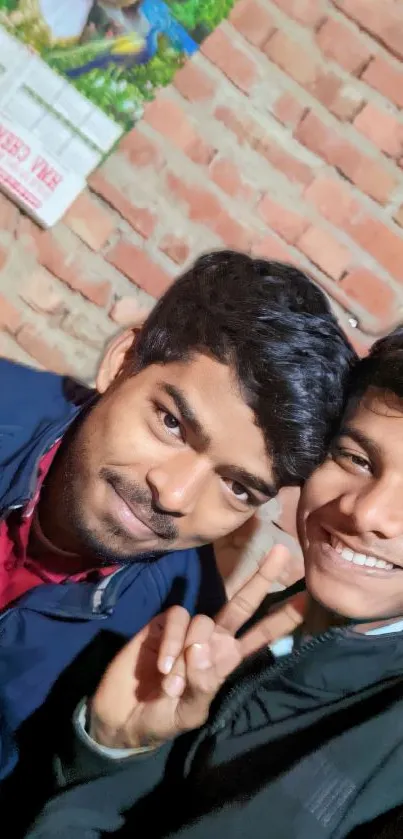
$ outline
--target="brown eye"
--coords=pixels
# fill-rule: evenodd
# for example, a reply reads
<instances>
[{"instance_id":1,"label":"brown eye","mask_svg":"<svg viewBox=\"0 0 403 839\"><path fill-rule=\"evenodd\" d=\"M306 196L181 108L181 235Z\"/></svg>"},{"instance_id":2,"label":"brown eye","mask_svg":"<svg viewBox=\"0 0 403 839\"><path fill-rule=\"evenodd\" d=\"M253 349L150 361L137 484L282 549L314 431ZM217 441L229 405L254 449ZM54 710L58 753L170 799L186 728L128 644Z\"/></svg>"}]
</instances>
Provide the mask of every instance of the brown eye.
<instances>
[{"instance_id":1,"label":"brown eye","mask_svg":"<svg viewBox=\"0 0 403 839\"><path fill-rule=\"evenodd\" d=\"M231 481L233 482L229 482L230 489L237 499L244 503L248 503L251 499L250 493L246 489L243 485L235 481Z\"/></svg>"},{"instance_id":2,"label":"brown eye","mask_svg":"<svg viewBox=\"0 0 403 839\"><path fill-rule=\"evenodd\" d=\"M161 408L159 412L160 418L165 430L172 436L178 439L182 439L183 437L181 425L178 419L173 415L169 412Z\"/></svg>"},{"instance_id":3,"label":"brown eye","mask_svg":"<svg viewBox=\"0 0 403 839\"><path fill-rule=\"evenodd\" d=\"M352 470L372 473L370 461L362 455L342 448L336 448L333 454L333 458L343 466Z\"/></svg>"},{"instance_id":4,"label":"brown eye","mask_svg":"<svg viewBox=\"0 0 403 839\"><path fill-rule=\"evenodd\" d=\"M180 427L178 422L176 418L172 414L166 413L165 414L163 418L164 425L170 430L174 430Z\"/></svg>"}]
</instances>

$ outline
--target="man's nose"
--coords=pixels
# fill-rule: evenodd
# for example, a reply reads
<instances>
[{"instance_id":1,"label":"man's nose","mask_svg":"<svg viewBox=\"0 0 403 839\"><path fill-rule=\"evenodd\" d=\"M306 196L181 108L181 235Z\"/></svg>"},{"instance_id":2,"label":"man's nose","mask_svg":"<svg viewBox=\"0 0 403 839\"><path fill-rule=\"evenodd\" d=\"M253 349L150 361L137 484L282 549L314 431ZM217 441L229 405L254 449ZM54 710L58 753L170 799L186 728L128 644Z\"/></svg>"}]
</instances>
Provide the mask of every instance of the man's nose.
<instances>
[{"instance_id":1,"label":"man's nose","mask_svg":"<svg viewBox=\"0 0 403 839\"><path fill-rule=\"evenodd\" d=\"M403 481L394 481L386 477L373 482L357 494L351 493L345 494L340 501L340 511L351 519L358 533L372 533L383 539L392 539L403 535Z\"/></svg>"},{"instance_id":2,"label":"man's nose","mask_svg":"<svg viewBox=\"0 0 403 839\"><path fill-rule=\"evenodd\" d=\"M187 515L192 512L208 479L211 467L207 459L191 451L179 453L162 465L152 468L148 473L147 480L152 491L154 501L162 511L180 516Z\"/></svg>"}]
</instances>

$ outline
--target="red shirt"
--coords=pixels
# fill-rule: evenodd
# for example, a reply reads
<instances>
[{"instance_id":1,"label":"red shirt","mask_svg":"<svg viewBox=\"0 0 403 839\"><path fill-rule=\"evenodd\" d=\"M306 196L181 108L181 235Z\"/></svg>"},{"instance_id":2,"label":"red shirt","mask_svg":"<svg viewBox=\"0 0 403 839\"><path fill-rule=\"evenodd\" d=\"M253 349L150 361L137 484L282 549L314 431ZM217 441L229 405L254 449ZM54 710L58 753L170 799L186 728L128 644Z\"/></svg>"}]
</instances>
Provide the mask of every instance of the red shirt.
<instances>
[{"instance_id":1,"label":"red shirt","mask_svg":"<svg viewBox=\"0 0 403 839\"><path fill-rule=\"evenodd\" d=\"M28 548L33 517L39 498L41 487L60 445L59 440L43 457L39 465L36 490L33 498L25 509L12 512L7 519L0 523L0 609L4 609L8 604L32 588L43 583L60 583L66 581L84 581L96 570L101 577L111 573L111 568L91 568L75 573L70 570L75 558L56 550L50 545L44 547L44 552L40 559L30 557Z\"/></svg>"}]
</instances>

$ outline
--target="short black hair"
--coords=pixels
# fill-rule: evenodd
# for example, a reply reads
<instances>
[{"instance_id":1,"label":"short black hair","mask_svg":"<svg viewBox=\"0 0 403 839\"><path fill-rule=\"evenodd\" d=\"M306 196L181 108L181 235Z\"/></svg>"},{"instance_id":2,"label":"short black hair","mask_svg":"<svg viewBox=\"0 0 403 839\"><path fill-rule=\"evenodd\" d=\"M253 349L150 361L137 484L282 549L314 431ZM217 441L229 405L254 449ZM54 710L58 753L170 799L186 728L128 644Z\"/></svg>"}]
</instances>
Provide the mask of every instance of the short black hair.
<instances>
[{"instance_id":1,"label":"short black hair","mask_svg":"<svg viewBox=\"0 0 403 839\"><path fill-rule=\"evenodd\" d=\"M376 388L383 391L392 393L403 399L403 326L399 326L390 333L374 343L368 355L359 361L354 367L351 375L348 392L349 411L354 409L369 388Z\"/></svg>"},{"instance_id":2,"label":"short black hair","mask_svg":"<svg viewBox=\"0 0 403 839\"><path fill-rule=\"evenodd\" d=\"M189 360L196 353L208 355L233 367L243 395L264 435L268 452L272 456L276 486L300 485L323 459L343 410L347 381L355 355L321 290L298 269L288 264L252 258L245 254L227 250L207 254L201 257L171 286L152 311L140 332L128 361L133 371L155 364Z\"/></svg>"}]
</instances>

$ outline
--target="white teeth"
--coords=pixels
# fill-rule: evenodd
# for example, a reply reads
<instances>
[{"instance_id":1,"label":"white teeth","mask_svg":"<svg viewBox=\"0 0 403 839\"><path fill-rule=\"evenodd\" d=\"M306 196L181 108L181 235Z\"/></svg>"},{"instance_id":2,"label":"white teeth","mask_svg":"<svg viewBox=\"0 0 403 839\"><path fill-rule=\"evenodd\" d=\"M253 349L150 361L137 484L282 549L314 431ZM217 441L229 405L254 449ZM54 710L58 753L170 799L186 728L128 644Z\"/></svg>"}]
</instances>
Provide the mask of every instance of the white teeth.
<instances>
[{"instance_id":1,"label":"white teeth","mask_svg":"<svg viewBox=\"0 0 403 839\"><path fill-rule=\"evenodd\" d=\"M331 540L331 544L336 553L338 553L343 559L356 565L382 569L385 570L389 570L393 568L393 564L362 553L357 553L346 546L339 540L332 536Z\"/></svg>"}]
</instances>

